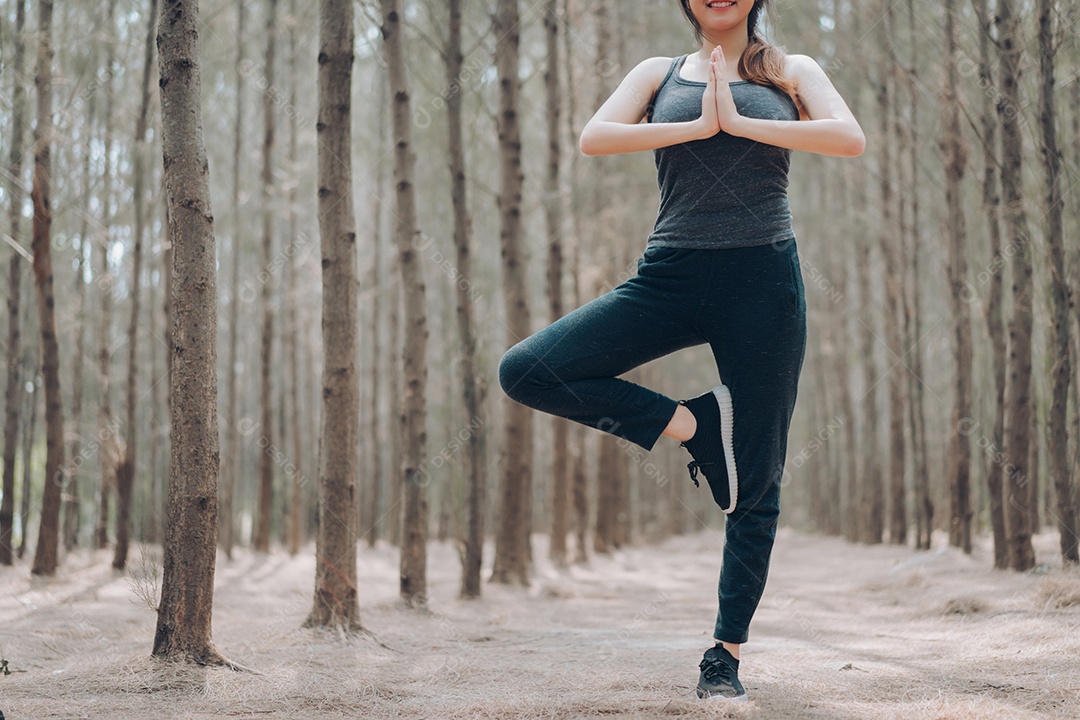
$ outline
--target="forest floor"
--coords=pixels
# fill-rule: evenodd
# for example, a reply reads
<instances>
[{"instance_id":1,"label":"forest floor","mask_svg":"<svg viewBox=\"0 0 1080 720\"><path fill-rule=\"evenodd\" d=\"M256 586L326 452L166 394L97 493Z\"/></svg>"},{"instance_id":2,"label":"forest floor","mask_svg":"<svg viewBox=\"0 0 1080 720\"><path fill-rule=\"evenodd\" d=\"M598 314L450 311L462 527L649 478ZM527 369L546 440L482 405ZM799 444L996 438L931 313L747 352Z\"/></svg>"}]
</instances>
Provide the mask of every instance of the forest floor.
<instances>
[{"instance_id":1,"label":"forest floor","mask_svg":"<svg viewBox=\"0 0 1080 720\"><path fill-rule=\"evenodd\" d=\"M60 718L246 719L289 718L817 718L872 720L888 718L1080 718L1080 572L1061 570L1054 533L1035 538L1040 567L1031 573L994 572L985 538L970 557L945 546L945 537L934 537L936 549L921 553L895 546L862 546L782 529L778 535L768 584L742 653L740 676L752 701L737 705L699 701L694 694L701 654L710 644L722 534L711 530L654 545L632 547L560 573L546 562L546 537L535 537L536 575L529 590L486 585L482 601L457 600L459 565L453 546L433 542L429 549L430 611L405 610L397 601L397 552L388 544L360 551L361 620L370 633L348 638L299 629L310 607L314 569L313 546L294 559L280 550L265 557L241 552L230 562L219 559L214 616L214 643L231 660L258 671L201 670L150 661L156 619L129 576L113 574L108 553L78 552L68 557L55 580L31 578L27 563L0 570L0 649L13 674L0 676L0 708L9 720ZM146 569L136 549L133 575Z\"/></svg>"}]
</instances>

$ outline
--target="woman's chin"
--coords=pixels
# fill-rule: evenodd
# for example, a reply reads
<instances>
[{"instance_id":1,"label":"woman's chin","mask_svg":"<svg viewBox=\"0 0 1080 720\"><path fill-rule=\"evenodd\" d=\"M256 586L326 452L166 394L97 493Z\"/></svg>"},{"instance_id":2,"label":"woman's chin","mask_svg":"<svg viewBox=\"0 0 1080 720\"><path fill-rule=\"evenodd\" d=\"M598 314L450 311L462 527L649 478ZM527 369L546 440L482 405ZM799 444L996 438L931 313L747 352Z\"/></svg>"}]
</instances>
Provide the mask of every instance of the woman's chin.
<instances>
[{"instance_id":1,"label":"woman's chin","mask_svg":"<svg viewBox=\"0 0 1080 720\"><path fill-rule=\"evenodd\" d=\"M701 23L703 35L707 38L721 37L740 27L744 26L742 22L736 18L730 19L716 17L712 18L708 18L706 22Z\"/></svg>"}]
</instances>

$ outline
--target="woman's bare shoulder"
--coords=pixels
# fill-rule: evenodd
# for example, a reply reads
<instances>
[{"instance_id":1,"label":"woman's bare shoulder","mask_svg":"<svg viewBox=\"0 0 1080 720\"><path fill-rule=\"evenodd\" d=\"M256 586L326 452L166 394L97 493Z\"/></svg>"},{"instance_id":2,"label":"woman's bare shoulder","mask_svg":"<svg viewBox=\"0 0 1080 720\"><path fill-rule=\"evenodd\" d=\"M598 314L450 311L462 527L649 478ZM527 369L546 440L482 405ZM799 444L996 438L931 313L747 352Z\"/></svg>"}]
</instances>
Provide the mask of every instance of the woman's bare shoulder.
<instances>
[{"instance_id":1,"label":"woman's bare shoulder","mask_svg":"<svg viewBox=\"0 0 1080 720\"><path fill-rule=\"evenodd\" d=\"M783 71L785 78L793 83L796 89L801 81L805 82L823 73L822 68L814 58L808 55L795 53L784 53L784 67Z\"/></svg>"},{"instance_id":2,"label":"woman's bare shoulder","mask_svg":"<svg viewBox=\"0 0 1080 720\"><path fill-rule=\"evenodd\" d=\"M643 77L662 79L671 65L675 58L664 56L653 56L640 61L630 72Z\"/></svg>"},{"instance_id":3,"label":"woman's bare shoulder","mask_svg":"<svg viewBox=\"0 0 1080 720\"><path fill-rule=\"evenodd\" d=\"M805 121L810 117L804 99L808 94L813 93L814 89L820 85L825 75L824 71L819 64L813 57L803 54L785 53L783 73L785 78L791 85L794 92L793 98L799 111L800 119Z\"/></svg>"}]
</instances>

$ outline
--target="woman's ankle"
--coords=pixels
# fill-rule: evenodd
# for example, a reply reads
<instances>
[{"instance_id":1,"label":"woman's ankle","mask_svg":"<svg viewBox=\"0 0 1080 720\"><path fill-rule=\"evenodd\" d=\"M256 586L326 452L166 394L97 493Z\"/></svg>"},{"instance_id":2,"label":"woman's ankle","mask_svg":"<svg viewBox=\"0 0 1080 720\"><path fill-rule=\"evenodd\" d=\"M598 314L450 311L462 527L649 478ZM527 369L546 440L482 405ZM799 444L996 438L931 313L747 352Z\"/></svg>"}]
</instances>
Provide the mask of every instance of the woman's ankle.
<instances>
[{"instance_id":1,"label":"woman's ankle","mask_svg":"<svg viewBox=\"0 0 1080 720\"><path fill-rule=\"evenodd\" d=\"M681 442L685 442L690 439L696 434L697 422L695 417L688 407L680 402L677 407L668 425L661 435L671 437Z\"/></svg>"}]
</instances>

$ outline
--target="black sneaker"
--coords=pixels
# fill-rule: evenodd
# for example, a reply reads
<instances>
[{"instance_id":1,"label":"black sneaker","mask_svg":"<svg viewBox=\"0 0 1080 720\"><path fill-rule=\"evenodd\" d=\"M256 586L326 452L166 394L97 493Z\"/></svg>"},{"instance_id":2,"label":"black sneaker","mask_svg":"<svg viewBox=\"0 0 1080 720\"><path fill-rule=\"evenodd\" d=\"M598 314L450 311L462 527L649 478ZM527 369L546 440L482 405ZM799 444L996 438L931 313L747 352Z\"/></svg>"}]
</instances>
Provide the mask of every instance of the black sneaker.
<instances>
[{"instance_id":1,"label":"black sneaker","mask_svg":"<svg viewBox=\"0 0 1080 720\"><path fill-rule=\"evenodd\" d=\"M715 501L725 513L730 514L736 507L738 496L738 480L733 447L733 405L729 389L721 383L708 392L689 400L679 400L680 404L687 406L694 415L697 422L697 429L694 436L681 444L694 458L687 466L695 486L699 486L697 475L699 469L709 482ZM724 508L725 500L730 501L730 507Z\"/></svg>"},{"instance_id":2,"label":"black sneaker","mask_svg":"<svg viewBox=\"0 0 1080 720\"><path fill-rule=\"evenodd\" d=\"M704 656L699 665L701 671L696 691L698 698L714 700L748 701L748 697L737 675L739 660L734 658L722 645L718 644L705 652Z\"/></svg>"}]
</instances>

